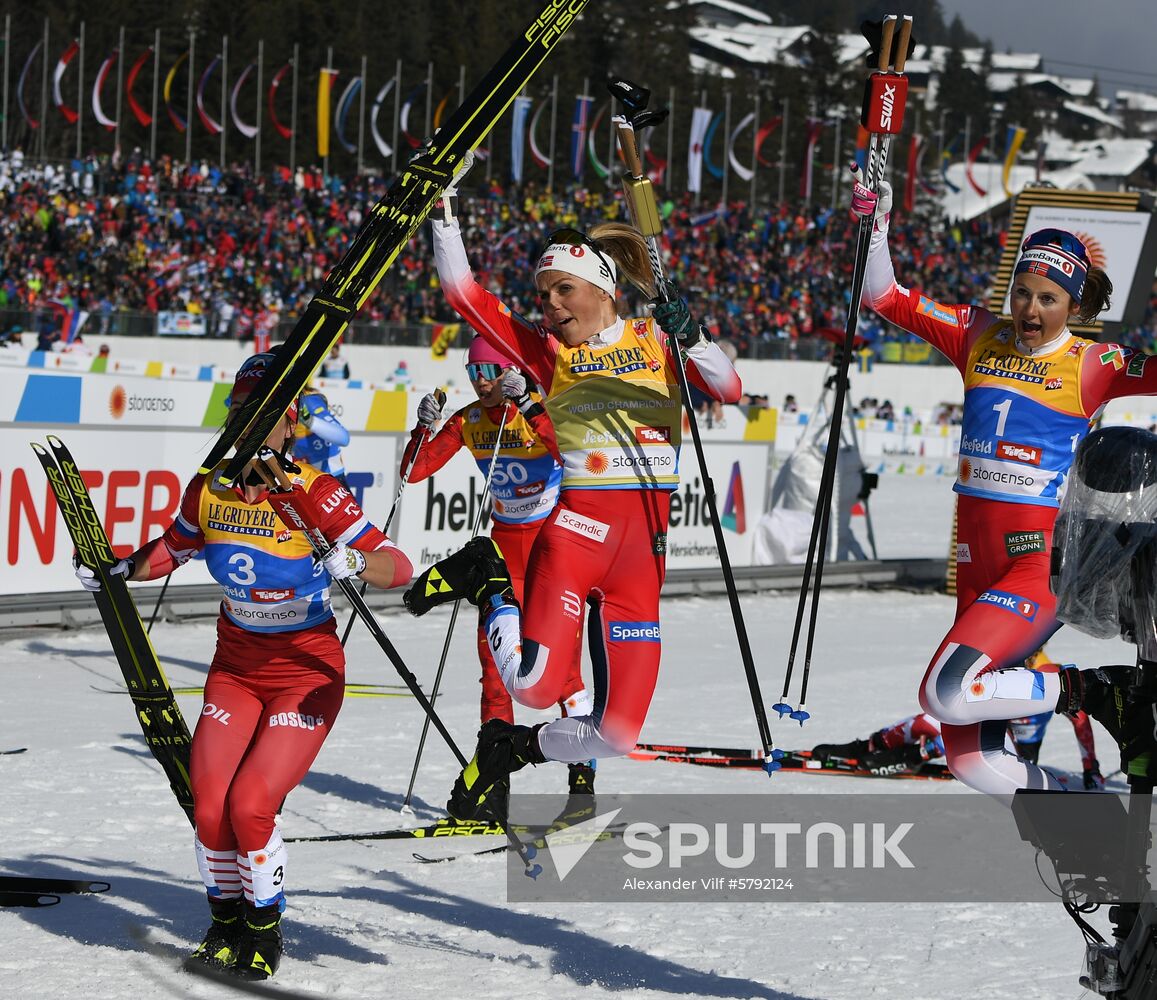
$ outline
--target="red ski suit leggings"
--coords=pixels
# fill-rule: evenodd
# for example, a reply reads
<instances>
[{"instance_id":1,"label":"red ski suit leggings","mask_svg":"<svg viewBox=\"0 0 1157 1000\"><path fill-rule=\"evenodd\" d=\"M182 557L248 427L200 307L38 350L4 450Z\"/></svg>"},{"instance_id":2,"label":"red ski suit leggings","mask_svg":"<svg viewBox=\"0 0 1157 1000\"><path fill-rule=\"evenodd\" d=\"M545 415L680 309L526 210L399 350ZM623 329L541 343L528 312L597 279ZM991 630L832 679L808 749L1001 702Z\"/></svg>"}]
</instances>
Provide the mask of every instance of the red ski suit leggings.
<instances>
[{"instance_id":1,"label":"red ski suit leggings","mask_svg":"<svg viewBox=\"0 0 1157 1000\"><path fill-rule=\"evenodd\" d=\"M547 759L577 761L625 754L634 748L655 688L661 652L658 605L665 569L665 543L671 495L661 490L563 490L559 504L546 520L531 554L526 579L521 662L510 686L516 700L530 707L545 708L560 699L570 678L575 631L581 629L584 602L588 605L588 640L593 669L594 711L590 717L558 719L539 730L538 744Z\"/></svg>"},{"instance_id":2,"label":"red ski suit leggings","mask_svg":"<svg viewBox=\"0 0 1157 1000\"><path fill-rule=\"evenodd\" d=\"M1049 586L1049 563L1056 509L1042 506L999 502L961 495L958 500L957 609L955 622L936 651L919 690L922 708L941 722L947 761L954 774L968 785L989 794L1007 795L1019 788L1060 788L1044 771L1004 750L1007 721L1055 709L1060 689L1055 663L1037 671L1023 667L1022 661L1040 647L1059 627Z\"/></svg>"},{"instance_id":3,"label":"red ski suit leggings","mask_svg":"<svg viewBox=\"0 0 1157 1000\"><path fill-rule=\"evenodd\" d=\"M495 521L492 525L491 536L503 554L512 583L515 596L520 604L524 603L524 581L532 547L548 518L529 523L509 524ZM512 700L497 670L484 627L480 624L477 637L479 658L482 669L481 723L495 717L513 724L514 717ZM565 710L565 699L583 689L581 670L581 619L574 631L571 670L563 686L559 704ZM566 653L560 649L560 657Z\"/></svg>"},{"instance_id":4,"label":"red ski suit leggings","mask_svg":"<svg viewBox=\"0 0 1157 1000\"><path fill-rule=\"evenodd\" d=\"M275 815L286 795L304 779L341 707L344 695L344 652L337 637L335 619L305 631L258 635L241 629L223 616L218 621L218 645L205 683L205 703L193 737L191 753L191 775L197 836L208 850L252 853L265 847L273 833Z\"/></svg>"}]
</instances>

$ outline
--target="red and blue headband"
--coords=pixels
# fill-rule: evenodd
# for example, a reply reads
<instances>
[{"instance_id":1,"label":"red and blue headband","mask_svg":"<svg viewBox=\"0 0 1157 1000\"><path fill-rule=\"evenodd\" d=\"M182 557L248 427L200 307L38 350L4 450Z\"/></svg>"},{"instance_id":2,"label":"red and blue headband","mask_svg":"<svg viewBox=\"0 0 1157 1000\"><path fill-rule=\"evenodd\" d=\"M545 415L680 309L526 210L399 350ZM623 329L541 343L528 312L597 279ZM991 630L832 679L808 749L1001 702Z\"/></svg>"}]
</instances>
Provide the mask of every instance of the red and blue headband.
<instances>
[{"instance_id":1,"label":"red and blue headband","mask_svg":"<svg viewBox=\"0 0 1157 1000\"><path fill-rule=\"evenodd\" d=\"M1031 234L1022 244L1022 253L1014 268L1014 275L1026 272L1040 275L1052 281L1064 289L1076 303L1080 303L1090 263L1089 255L1083 243L1071 233L1057 229L1044 229Z\"/></svg>"}]
</instances>

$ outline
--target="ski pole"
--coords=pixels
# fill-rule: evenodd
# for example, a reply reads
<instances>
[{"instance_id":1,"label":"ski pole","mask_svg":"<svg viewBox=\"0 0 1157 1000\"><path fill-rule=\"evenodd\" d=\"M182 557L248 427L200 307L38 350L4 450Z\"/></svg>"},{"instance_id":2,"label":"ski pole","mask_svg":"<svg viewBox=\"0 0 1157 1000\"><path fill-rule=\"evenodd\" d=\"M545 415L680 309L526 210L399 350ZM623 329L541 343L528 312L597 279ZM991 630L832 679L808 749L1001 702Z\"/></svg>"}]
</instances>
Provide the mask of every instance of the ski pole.
<instances>
[{"instance_id":1,"label":"ski pole","mask_svg":"<svg viewBox=\"0 0 1157 1000\"><path fill-rule=\"evenodd\" d=\"M263 446L252 465L269 487L268 499L285 524L293 530L302 531L319 559L323 559L334 548L318 525L317 513L309 509L310 501L304 491L294 489L285 469L300 471L297 467L267 446ZM469 763L411 672L350 579L346 578L336 581L398 673L452 751L460 766L465 769ZM510 844L518 853L524 864L528 876L536 878L542 867L532 862L537 849L523 843L503 821L493 804L487 803L496 824L502 826Z\"/></svg>"},{"instance_id":2,"label":"ski pole","mask_svg":"<svg viewBox=\"0 0 1157 1000\"><path fill-rule=\"evenodd\" d=\"M610 92L624 105L625 113L614 117L619 144L628 170L623 180L624 193L633 224L645 238L657 294L665 299L669 296L659 244L662 227L651 181L645 176L635 137L635 128L656 124L666 116L666 110L646 112L650 92L624 80L616 80L609 85ZM720 562L765 758L764 767L769 774L780 767L776 755L783 752L773 750L769 726L740 603L718 513L713 482L709 473L690 394L683 356L679 344L675 343L671 352L683 406L686 411Z\"/></svg>"},{"instance_id":3,"label":"ski pole","mask_svg":"<svg viewBox=\"0 0 1157 1000\"><path fill-rule=\"evenodd\" d=\"M810 717L805 708L820 593L830 526L830 514L844 405L848 384L848 372L857 324L874 219L861 218L854 262L851 296L843 346L839 362L829 437L801 589L781 700L773 709L802 723ZM898 37L895 33L898 17L888 14L880 25L866 24L864 32L871 44L876 45L878 28L878 71L871 74L866 82L862 123L870 132L866 182L873 191L878 190L890 144L890 136L899 132L902 123L907 84L903 71L911 41L912 17L904 14ZM815 581L812 594L808 636L805 649L799 709L793 709L787 701L813 564L815 568Z\"/></svg>"},{"instance_id":4,"label":"ski pole","mask_svg":"<svg viewBox=\"0 0 1157 1000\"><path fill-rule=\"evenodd\" d=\"M420 437L411 456L410 461L402 472L393 503L382 528L382 533L388 535L388 533L410 474L416 462L422 447L431 435L428 427ZM353 624L357 616L356 612L352 611L343 633L340 644L344 647L352 630ZM440 409L446 403L446 393L440 388L435 390ZM363 581L359 593L364 597L368 584Z\"/></svg>"},{"instance_id":5,"label":"ski pole","mask_svg":"<svg viewBox=\"0 0 1157 1000\"><path fill-rule=\"evenodd\" d=\"M471 534L471 538L476 537L481 529L485 506L485 499L489 493L507 419L507 408L504 400L503 413L488 470L484 488L483 496ZM461 602L460 598L454 602L446 636L430 697L431 702L436 701ZM410 803L430 723L429 716L424 723L417 750L408 788L400 812L410 811Z\"/></svg>"},{"instance_id":6,"label":"ski pole","mask_svg":"<svg viewBox=\"0 0 1157 1000\"><path fill-rule=\"evenodd\" d=\"M156 619L168 586L173 574L169 573L165 578L160 592L157 598L153 611L146 628L146 633L151 633L151 629Z\"/></svg>"}]
</instances>

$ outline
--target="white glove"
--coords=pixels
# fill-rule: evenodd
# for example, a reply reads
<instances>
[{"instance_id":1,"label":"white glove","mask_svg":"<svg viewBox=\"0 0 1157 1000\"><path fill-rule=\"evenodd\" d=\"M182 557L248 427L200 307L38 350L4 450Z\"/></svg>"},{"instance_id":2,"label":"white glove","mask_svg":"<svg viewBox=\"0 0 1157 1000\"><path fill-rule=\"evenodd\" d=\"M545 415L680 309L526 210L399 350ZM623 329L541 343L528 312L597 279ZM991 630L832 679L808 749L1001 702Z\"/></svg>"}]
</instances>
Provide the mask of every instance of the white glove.
<instances>
[{"instance_id":1,"label":"white glove","mask_svg":"<svg viewBox=\"0 0 1157 1000\"><path fill-rule=\"evenodd\" d=\"M517 401L528 394L527 378L516 368L509 367L503 371L500 381L502 396L507 399Z\"/></svg>"},{"instance_id":2,"label":"white glove","mask_svg":"<svg viewBox=\"0 0 1157 1000\"><path fill-rule=\"evenodd\" d=\"M417 416L418 422L423 428L430 429L442 416L442 403L436 394L428 392L420 401L417 408Z\"/></svg>"},{"instance_id":3,"label":"white glove","mask_svg":"<svg viewBox=\"0 0 1157 1000\"><path fill-rule=\"evenodd\" d=\"M444 191L441 200L444 222L448 224L454 221L457 212L458 200L458 185L473 166L475 156L473 150L468 150L463 157L458 170L450 183Z\"/></svg>"},{"instance_id":4,"label":"white glove","mask_svg":"<svg viewBox=\"0 0 1157 1000\"><path fill-rule=\"evenodd\" d=\"M85 590L91 592L99 592L102 588L101 580L94 570L80 562L78 555L74 554L73 563L75 575ZM108 570L109 576L121 576L127 578L131 576L135 567L132 559L121 559Z\"/></svg>"},{"instance_id":5,"label":"white glove","mask_svg":"<svg viewBox=\"0 0 1157 1000\"><path fill-rule=\"evenodd\" d=\"M893 206L893 194L891 184L881 179L878 193L874 193L865 185L862 171L858 165L852 164L850 169L853 183L851 203L851 211L861 219L874 214L875 219L882 219L886 225Z\"/></svg>"},{"instance_id":6,"label":"white glove","mask_svg":"<svg viewBox=\"0 0 1157 1000\"><path fill-rule=\"evenodd\" d=\"M349 547L340 542L335 544L328 554L323 558L322 562L325 568L334 580L340 580L359 575L366 567L366 559L363 553L357 549Z\"/></svg>"}]
</instances>

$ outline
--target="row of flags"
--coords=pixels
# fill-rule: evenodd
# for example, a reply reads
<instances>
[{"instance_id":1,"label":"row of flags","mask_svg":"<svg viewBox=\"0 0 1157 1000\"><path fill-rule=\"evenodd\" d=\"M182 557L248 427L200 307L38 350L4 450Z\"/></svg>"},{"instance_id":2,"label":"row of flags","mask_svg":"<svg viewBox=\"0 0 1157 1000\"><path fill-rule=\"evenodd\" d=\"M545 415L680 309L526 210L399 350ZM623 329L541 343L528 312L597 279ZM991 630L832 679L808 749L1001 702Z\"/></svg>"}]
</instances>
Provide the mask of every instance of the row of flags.
<instances>
[{"instance_id":1,"label":"row of flags","mask_svg":"<svg viewBox=\"0 0 1157 1000\"><path fill-rule=\"evenodd\" d=\"M101 61L89 93L92 116L108 132L120 129L122 93L129 113L142 128L156 127L159 88L165 117L179 134L190 131L191 107L206 134L219 137L229 127L246 140L255 140L266 128L285 141L294 139L298 121L296 60L290 58L264 84L261 59L248 62L227 88L227 40L194 79L193 43L162 73L157 41L136 55L124 74L119 46ZM338 146L362 161L366 131L378 155L397 166L397 145L418 148L425 133L437 129L462 84L442 97L430 121L432 65L424 79L402 94L402 63L367 102L365 59L360 74L351 76L329 67L318 70L316 106L316 154L324 160ZM542 170L566 172L580 183L587 167L600 179L608 178L616 155L611 102L583 95L575 96L566 164L556 157L557 77L552 94L540 102L523 95L513 102L510 135L510 179L521 184L530 162ZM729 170L742 181L751 183L759 167L784 169L787 164L764 155L765 144L783 124L787 111L758 120L753 110L720 137L726 114L701 106L692 108L686 164L686 191L702 192L704 172L721 181ZM947 167L969 143L965 132L958 135L940 152L940 189L921 175L921 165L926 149L926 137L916 132L910 137L903 205L910 211L918 192L960 191L948 178ZM83 57L83 36L70 41L52 68L51 104L68 125L77 125L83 111L65 92L83 94L82 84L65 87L71 64ZM812 201L816 154L829 121L808 117L799 176L799 197ZM47 37L38 41L23 63L14 93L19 111L29 130L41 130L46 107L34 114L28 99L33 66L46 48ZM641 136L643 161L652 180L659 185L670 181L671 131L667 133L667 157L651 148L652 129ZM1003 159L1002 185L1009 196L1009 176L1025 137L1024 128L1008 126ZM986 136L966 149L965 179L980 196L987 194L973 175L973 166L990 141ZM153 112L143 104L138 86L151 61L153 68ZM862 164L867 150L867 133L860 127L855 143L855 159ZM421 126L413 121L419 101L425 103L426 119ZM186 92L179 96L177 82L181 69L186 68ZM549 110L549 140L542 141ZM830 162L843 163L838 150ZM390 106L388 126L382 116Z\"/></svg>"}]
</instances>

